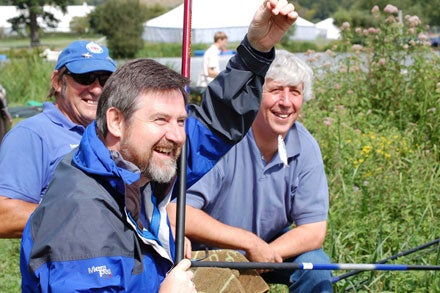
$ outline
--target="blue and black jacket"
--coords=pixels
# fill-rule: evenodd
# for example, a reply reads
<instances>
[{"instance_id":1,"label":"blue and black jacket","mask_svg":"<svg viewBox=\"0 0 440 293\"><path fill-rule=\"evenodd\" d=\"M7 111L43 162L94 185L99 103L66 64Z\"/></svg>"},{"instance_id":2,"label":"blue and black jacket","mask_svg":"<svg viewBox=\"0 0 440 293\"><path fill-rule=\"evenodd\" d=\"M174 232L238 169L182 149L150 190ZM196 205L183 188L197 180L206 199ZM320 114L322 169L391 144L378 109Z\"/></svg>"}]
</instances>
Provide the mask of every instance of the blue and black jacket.
<instances>
[{"instance_id":1,"label":"blue and black jacket","mask_svg":"<svg viewBox=\"0 0 440 293\"><path fill-rule=\"evenodd\" d=\"M23 233L20 261L23 292L87 292L91 291L120 292L157 292L161 283L173 265L174 253L174 243L166 212L166 205L170 200L174 181L170 184L160 184L152 182L143 187L138 185L139 171L136 166L122 159L119 154L108 150L96 134L96 125L93 121L86 129L78 149L65 157L59 164L48 190L40 204L29 220ZM187 187L191 185L211 169L224 154L246 134L254 119L259 107L264 76L274 56L274 51L263 53L255 51L245 38L223 72L211 83L205 92L202 105L188 105L189 117L185 123L187 138Z\"/></svg>"}]
</instances>

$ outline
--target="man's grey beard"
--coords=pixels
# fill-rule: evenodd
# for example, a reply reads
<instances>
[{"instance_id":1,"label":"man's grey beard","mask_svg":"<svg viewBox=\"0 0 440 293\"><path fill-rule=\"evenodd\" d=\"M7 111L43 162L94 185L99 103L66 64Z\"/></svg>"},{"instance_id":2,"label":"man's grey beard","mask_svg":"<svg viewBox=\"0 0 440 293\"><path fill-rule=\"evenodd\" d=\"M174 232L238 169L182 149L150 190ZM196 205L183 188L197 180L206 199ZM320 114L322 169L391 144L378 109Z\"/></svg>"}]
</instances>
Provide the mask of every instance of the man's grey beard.
<instances>
[{"instance_id":1,"label":"man's grey beard","mask_svg":"<svg viewBox=\"0 0 440 293\"><path fill-rule=\"evenodd\" d=\"M165 162L160 162L164 165L162 166L156 166L156 165L151 159L145 171L146 175L146 177L153 181L160 183L168 183L175 175L177 171L177 165L176 160L168 160Z\"/></svg>"}]
</instances>

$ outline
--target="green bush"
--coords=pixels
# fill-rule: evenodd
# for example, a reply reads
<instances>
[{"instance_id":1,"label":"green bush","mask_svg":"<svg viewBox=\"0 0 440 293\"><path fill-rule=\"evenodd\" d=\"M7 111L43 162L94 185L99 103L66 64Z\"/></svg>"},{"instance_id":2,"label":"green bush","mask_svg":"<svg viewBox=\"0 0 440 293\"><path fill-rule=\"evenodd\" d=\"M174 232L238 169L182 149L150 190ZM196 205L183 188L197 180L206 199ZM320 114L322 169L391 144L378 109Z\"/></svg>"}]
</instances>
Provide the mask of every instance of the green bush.
<instances>
[{"instance_id":1,"label":"green bush","mask_svg":"<svg viewBox=\"0 0 440 293\"><path fill-rule=\"evenodd\" d=\"M38 56L38 50L26 50L22 49L20 55L23 58L12 58L7 62L0 65L0 82L7 91L9 106L19 105L23 105L30 101L45 101L50 88L50 77L55 65L54 62L45 61Z\"/></svg>"},{"instance_id":2,"label":"green bush","mask_svg":"<svg viewBox=\"0 0 440 293\"><path fill-rule=\"evenodd\" d=\"M348 22L343 24L342 41L334 48L323 53L307 52L308 60L315 70L315 98L304 106L301 120L320 142L329 183L330 197L329 234L324 247L333 261L343 263L373 263L402 251L427 243L440 235L440 202L437 197L440 192L439 154L440 122L437 112L440 96L440 76L439 57L425 40L420 23L415 16L408 16L403 23L399 23L394 13L380 12L375 7L371 17L377 20L378 27L352 28ZM336 283L335 290L341 292L348 288L365 292L438 292L440 288L440 278L436 272L376 272L364 273ZM396 262L422 264L439 264L440 250L437 245L431 252L400 259ZM352 43L359 39L362 44Z\"/></svg>"},{"instance_id":3,"label":"green bush","mask_svg":"<svg viewBox=\"0 0 440 293\"><path fill-rule=\"evenodd\" d=\"M73 32L77 34L86 34L90 32L91 32L90 25L90 16L80 17L74 16L69 24L72 31Z\"/></svg>"},{"instance_id":4,"label":"green bush","mask_svg":"<svg viewBox=\"0 0 440 293\"><path fill-rule=\"evenodd\" d=\"M328 51L324 57L312 53L309 59L312 63L324 59L329 60L325 63L318 65L321 73L329 72L325 77L322 73L317 77L318 91L326 93L326 101L322 100L321 106L327 109L334 107L336 102L341 102L355 114L365 113L366 108L373 114L377 114L370 123L382 124L385 120L400 130L412 130L416 143L430 148L439 143L440 135L440 128L432 126L440 123L440 117L437 113L440 100L440 61L437 53L432 50L417 16L407 16L403 23L399 23L397 17L393 14L376 12L373 13L372 17L379 21L378 27L363 28L359 27L353 28L347 22L343 24L342 29L343 41L333 48L336 52L345 53L344 58L340 58L341 54L336 55L332 51ZM353 44L353 40L360 40L361 44Z\"/></svg>"},{"instance_id":5,"label":"green bush","mask_svg":"<svg viewBox=\"0 0 440 293\"><path fill-rule=\"evenodd\" d=\"M316 43L317 42L305 41L288 41L290 42L285 42L282 47L286 50L292 52L304 52L308 50L321 51L321 50Z\"/></svg>"},{"instance_id":6,"label":"green bush","mask_svg":"<svg viewBox=\"0 0 440 293\"><path fill-rule=\"evenodd\" d=\"M97 32L107 36L107 44L113 58L131 58L135 57L137 53L143 46L142 34L144 30L143 23L146 21L147 7L139 2L138 0L109 0L103 5L98 7L92 12L91 17L92 27L96 28Z\"/></svg>"}]
</instances>

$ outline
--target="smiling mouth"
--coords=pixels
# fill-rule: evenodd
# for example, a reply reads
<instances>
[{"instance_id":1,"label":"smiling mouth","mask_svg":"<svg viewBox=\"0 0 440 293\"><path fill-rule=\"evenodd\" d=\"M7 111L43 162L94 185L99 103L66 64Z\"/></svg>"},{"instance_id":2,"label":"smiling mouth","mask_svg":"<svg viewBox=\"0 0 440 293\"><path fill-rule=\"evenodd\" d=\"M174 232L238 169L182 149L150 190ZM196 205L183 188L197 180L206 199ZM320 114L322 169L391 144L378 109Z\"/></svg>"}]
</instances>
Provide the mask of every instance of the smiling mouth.
<instances>
[{"instance_id":1,"label":"smiling mouth","mask_svg":"<svg viewBox=\"0 0 440 293\"><path fill-rule=\"evenodd\" d=\"M98 103L98 100L83 99L82 99L83 101L90 105L95 105L95 107Z\"/></svg>"},{"instance_id":2,"label":"smiling mouth","mask_svg":"<svg viewBox=\"0 0 440 293\"><path fill-rule=\"evenodd\" d=\"M173 157L173 150L168 148L164 148L158 147L157 148L153 149L157 152L163 155L170 156L168 157Z\"/></svg>"},{"instance_id":3,"label":"smiling mouth","mask_svg":"<svg viewBox=\"0 0 440 293\"><path fill-rule=\"evenodd\" d=\"M284 119L288 118L290 115L291 114L279 114L275 113L274 115L279 118Z\"/></svg>"}]
</instances>

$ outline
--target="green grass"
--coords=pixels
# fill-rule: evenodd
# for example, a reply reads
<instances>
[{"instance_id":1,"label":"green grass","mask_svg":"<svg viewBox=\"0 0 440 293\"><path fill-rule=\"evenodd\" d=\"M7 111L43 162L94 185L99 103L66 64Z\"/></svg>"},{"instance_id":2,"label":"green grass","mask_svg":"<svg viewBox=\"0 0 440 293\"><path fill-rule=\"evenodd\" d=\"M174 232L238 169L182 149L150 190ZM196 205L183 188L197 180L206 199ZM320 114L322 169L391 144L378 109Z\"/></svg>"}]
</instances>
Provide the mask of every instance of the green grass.
<instances>
[{"instance_id":1,"label":"green grass","mask_svg":"<svg viewBox=\"0 0 440 293\"><path fill-rule=\"evenodd\" d=\"M44 34L40 35L40 45L45 48L48 47L54 50L59 50L67 46L71 41L79 39L94 40L98 40L102 39L102 35L79 35L63 33L57 33L55 34ZM16 37L5 37L1 39L0 46L0 52L7 53L10 49L29 48L30 46L30 41L28 38Z\"/></svg>"},{"instance_id":2,"label":"green grass","mask_svg":"<svg viewBox=\"0 0 440 293\"><path fill-rule=\"evenodd\" d=\"M0 239L0 259L2 260L0 263L0 292L6 292L10 293L15 292L20 292L21 278L19 267L20 242L19 239Z\"/></svg>"}]
</instances>

